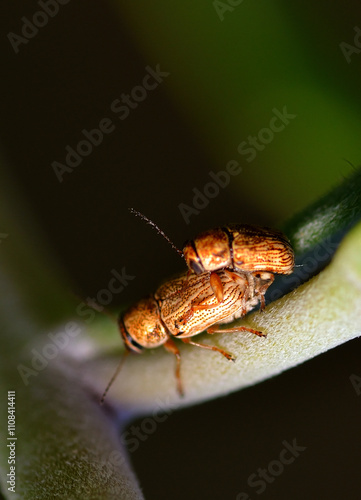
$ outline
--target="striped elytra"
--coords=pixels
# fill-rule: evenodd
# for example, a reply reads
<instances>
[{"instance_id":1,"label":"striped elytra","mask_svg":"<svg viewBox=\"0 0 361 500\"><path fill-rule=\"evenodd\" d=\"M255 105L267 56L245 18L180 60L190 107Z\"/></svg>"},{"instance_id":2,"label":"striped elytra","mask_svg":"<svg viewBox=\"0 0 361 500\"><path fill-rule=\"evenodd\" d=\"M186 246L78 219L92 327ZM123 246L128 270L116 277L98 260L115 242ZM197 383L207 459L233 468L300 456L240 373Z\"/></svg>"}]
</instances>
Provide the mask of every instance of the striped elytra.
<instances>
[{"instance_id":1,"label":"striped elytra","mask_svg":"<svg viewBox=\"0 0 361 500\"><path fill-rule=\"evenodd\" d=\"M245 224L230 224L224 227L212 229L199 234L194 240L187 242L184 246L183 253L188 267L197 274L204 272L212 272L225 268L246 272L265 271L278 274L291 274L294 267L294 253L291 245L286 236L280 231L268 228Z\"/></svg>"}]
</instances>

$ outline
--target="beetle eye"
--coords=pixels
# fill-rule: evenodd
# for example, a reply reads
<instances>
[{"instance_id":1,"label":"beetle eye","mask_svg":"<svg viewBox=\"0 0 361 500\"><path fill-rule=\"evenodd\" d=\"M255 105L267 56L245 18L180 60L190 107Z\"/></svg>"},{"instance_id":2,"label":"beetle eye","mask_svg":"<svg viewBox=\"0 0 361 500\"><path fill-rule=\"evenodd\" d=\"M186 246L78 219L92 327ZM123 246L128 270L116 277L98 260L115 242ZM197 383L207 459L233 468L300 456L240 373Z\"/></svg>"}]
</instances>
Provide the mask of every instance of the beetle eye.
<instances>
[{"instance_id":1,"label":"beetle eye","mask_svg":"<svg viewBox=\"0 0 361 500\"><path fill-rule=\"evenodd\" d=\"M196 261L192 260L193 261L189 262L189 266L192 270L193 272L197 274L200 274L205 271L204 270L202 264Z\"/></svg>"}]
</instances>

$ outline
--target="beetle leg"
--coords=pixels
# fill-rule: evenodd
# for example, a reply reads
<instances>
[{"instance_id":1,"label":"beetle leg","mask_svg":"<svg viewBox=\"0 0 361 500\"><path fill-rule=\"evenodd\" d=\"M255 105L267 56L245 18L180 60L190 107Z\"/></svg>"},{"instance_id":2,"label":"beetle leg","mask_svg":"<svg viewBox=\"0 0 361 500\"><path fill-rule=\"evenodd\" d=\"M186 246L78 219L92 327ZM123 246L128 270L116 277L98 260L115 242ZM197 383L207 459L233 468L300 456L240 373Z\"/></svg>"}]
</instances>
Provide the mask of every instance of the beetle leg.
<instances>
[{"instance_id":1,"label":"beetle leg","mask_svg":"<svg viewBox=\"0 0 361 500\"><path fill-rule=\"evenodd\" d=\"M252 273L242 273L242 275L229 269L224 269L224 271L230 279L231 279L243 288L244 292L242 300L242 315L245 315L247 311L246 305L248 300L250 296L253 296L254 292L254 278Z\"/></svg>"},{"instance_id":2,"label":"beetle leg","mask_svg":"<svg viewBox=\"0 0 361 500\"><path fill-rule=\"evenodd\" d=\"M231 269L224 269L224 273L226 273L229 278L236 282L242 282L243 285L246 281L245 278L238 273L230 270Z\"/></svg>"},{"instance_id":3,"label":"beetle leg","mask_svg":"<svg viewBox=\"0 0 361 500\"><path fill-rule=\"evenodd\" d=\"M184 396L184 394L180 373L181 360L181 356L179 350L172 339L170 337L163 345L166 350L170 353L175 355L176 357L176 371L175 371L177 386L177 390L180 396Z\"/></svg>"},{"instance_id":4,"label":"beetle leg","mask_svg":"<svg viewBox=\"0 0 361 500\"><path fill-rule=\"evenodd\" d=\"M264 294L265 293L261 294L260 301L260 311L263 312L265 308L265 299Z\"/></svg>"},{"instance_id":5,"label":"beetle leg","mask_svg":"<svg viewBox=\"0 0 361 500\"><path fill-rule=\"evenodd\" d=\"M261 337L265 337L268 335L264 333L263 332L246 327L242 326L235 327L229 328L225 328L223 329L219 328L219 325L213 325L207 329L207 333L209 334L220 333L237 333L241 331L246 331L254 334Z\"/></svg>"},{"instance_id":6,"label":"beetle leg","mask_svg":"<svg viewBox=\"0 0 361 500\"><path fill-rule=\"evenodd\" d=\"M211 272L210 277L210 285L219 305L223 300L224 296L223 284L218 274L214 272Z\"/></svg>"},{"instance_id":7,"label":"beetle leg","mask_svg":"<svg viewBox=\"0 0 361 500\"><path fill-rule=\"evenodd\" d=\"M210 304L206 305L196 304L192 305L188 311L183 317L180 321L181 324L186 324L187 322L193 315L195 310L202 310L213 309L219 306L219 305L223 300L224 296L223 289L223 285L221 280L218 274L213 271L210 275L210 285L217 301L215 304Z\"/></svg>"},{"instance_id":8,"label":"beetle leg","mask_svg":"<svg viewBox=\"0 0 361 500\"><path fill-rule=\"evenodd\" d=\"M185 343L209 350L212 350L218 352L228 359L229 361L233 361L234 362L236 358L230 353L216 346L209 345L198 343L193 341L188 338L182 338L181 340Z\"/></svg>"},{"instance_id":9,"label":"beetle leg","mask_svg":"<svg viewBox=\"0 0 361 500\"><path fill-rule=\"evenodd\" d=\"M179 320L179 323L183 325L186 324L193 315L196 310L204 310L217 308L220 305L217 303L213 304L204 305L198 304L192 305L185 315Z\"/></svg>"},{"instance_id":10,"label":"beetle leg","mask_svg":"<svg viewBox=\"0 0 361 500\"><path fill-rule=\"evenodd\" d=\"M265 308L265 298L264 296L269 286L273 283L274 279L274 275L270 273L269 272L269 277L268 277L266 282L259 288L257 295L259 296L260 302L260 311L263 311ZM254 273L254 277L257 279L262 279L259 273Z\"/></svg>"}]
</instances>

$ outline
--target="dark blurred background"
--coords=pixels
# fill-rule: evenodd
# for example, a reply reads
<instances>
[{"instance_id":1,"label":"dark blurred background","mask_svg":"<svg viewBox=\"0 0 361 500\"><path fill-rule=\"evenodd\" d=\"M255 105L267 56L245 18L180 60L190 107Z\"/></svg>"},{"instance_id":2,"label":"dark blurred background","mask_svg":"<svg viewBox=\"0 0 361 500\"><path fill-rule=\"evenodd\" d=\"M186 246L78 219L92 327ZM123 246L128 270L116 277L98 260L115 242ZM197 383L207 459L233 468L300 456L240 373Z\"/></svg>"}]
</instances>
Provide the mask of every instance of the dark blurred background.
<instances>
[{"instance_id":1,"label":"dark blurred background","mask_svg":"<svg viewBox=\"0 0 361 500\"><path fill-rule=\"evenodd\" d=\"M209 0L145 3L68 1L50 16L34 15L43 9L40 2L3 2L1 20L3 66L1 110L1 135L4 155L20 190L44 234L46 243L69 278L70 288L85 297L107 286L112 268L137 277L113 302L114 307L130 303L153 290L160 281L184 268L183 262L161 237L127 210L134 207L155 221L179 247L199 231L228 222L250 222L276 227L338 183L360 163L361 39L353 27L361 25L360 2L271 2L213 2ZM350 374L361 374L360 343L356 340L265 383L211 403L172 414L131 456L146 498L235 498L242 491L254 499L260 495L246 483L250 475L278 458L284 439L308 447L261 495L263 499L332 498L359 498L360 432L361 401L349 380ZM113 127L72 172L63 173L61 183L52 166L54 162L65 164L66 146L76 149L84 131L96 130L103 119L110 119ZM231 159L237 162L241 171L186 223L178 205L192 206L196 188L203 193L213 174L224 170ZM114 110L114 102L124 94L140 96L138 104L123 121ZM144 97L140 86L150 67L154 70L158 67L169 75ZM281 131L272 133L263 130L284 107L293 116ZM252 160L244 152L251 136L259 136L261 146ZM28 21L45 25L33 29Z\"/></svg>"}]
</instances>

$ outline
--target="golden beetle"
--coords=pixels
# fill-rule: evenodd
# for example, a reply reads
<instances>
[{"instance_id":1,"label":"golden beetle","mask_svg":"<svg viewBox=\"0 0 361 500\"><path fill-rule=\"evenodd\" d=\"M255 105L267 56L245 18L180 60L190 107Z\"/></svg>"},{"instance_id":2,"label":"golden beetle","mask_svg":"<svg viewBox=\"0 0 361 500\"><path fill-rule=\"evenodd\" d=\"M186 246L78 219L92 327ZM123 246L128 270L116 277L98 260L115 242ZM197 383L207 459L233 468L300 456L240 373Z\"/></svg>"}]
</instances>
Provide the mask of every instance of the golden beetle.
<instances>
[{"instance_id":1,"label":"golden beetle","mask_svg":"<svg viewBox=\"0 0 361 500\"><path fill-rule=\"evenodd\" d=\"M198 274L208 271L212 272L220 269L227 268L250 272L263 271L280 274L291 274L294 266L294 253L289 241L281 231L259 226L244 224L230 224L230 225L209 230L202 233L193 240L185 243L183 250L183 254L189 269Z\"/></svg>"},{"instance_id":2,"label":"golden beetle","mask_svg":"<svg viewBox=\"0 0 361 500\"><path fill-rule=\"evenodd\" d=\"M210 276L210 284L218 302L221 303L223 299L222 285L215 271L222 269L228 269L247 273L249 286L253 286L254 279L256 279L260 272L269 272L269 278L265 284L261 300L261 310L265 307L264 293L274 279L274 274L292 274L294 266L294 252L288 239L281 231L269 228L246 224L233 224L204 231L193 240L187 241L183 247L183 251L179 250L168 237L156 224L141 213L132 208L131 212L152 226L158 233L162 235L177 252L184 257L189 270L197 274L208 272Z\"/></svg>"},{"instance_id":3,"label":"golden beetle","mask_svg":"<svg viewBox=\"0 0 361 500\"><path fill-rule=\"evenodd\" d=\"M156 348L162 346L169 352L176 356L176 376L178 393L183 396L183 390L180 374L180 352L172 337L180 339L185 343L218 352L231 361L235 360L234 356L218 347L195 342L189 339L205 330L210 334L221 332L233 332L247 331L260 336L266 336L262 332L242 326L220 329L218 325L222 323L228 323L243 316L257 305L262 298L265 290L269 285L270 273L259 273L250 287L248 277L246 273L223 270L215 272L221 284L223 291L223 301L219 303L213 292L210 282L208 273L184 275L168 281L160 286L155 293L139 301L125 312L118 320L120 332L128 352L140 353L145 349ZM102 401L115 377L119 370L117 370L104 393Z\"/></svg>"},{"instance_id":4,"label":"golden beetle","mask_svg":"<svg viewBox=\"0 0 361 500\"><path fill-rule=\"evenodd\" d=\"M229 224L228 226L215 228L202 233L193 240L186 242L183 249L183 255L189 269L197 274L210 271L211 286L219 302L222 302L222 289L215 271L226 268L247 273L249 282L256 278L260 271L269 273L269 278L265 286L264 293L274 279L273 273L287 275L293 273L294 263L294 253L290 243L286 237L281 231L259 226L244 224ZM262 296L261 310L266 306Z\"/></svg>"}]
</instances>

